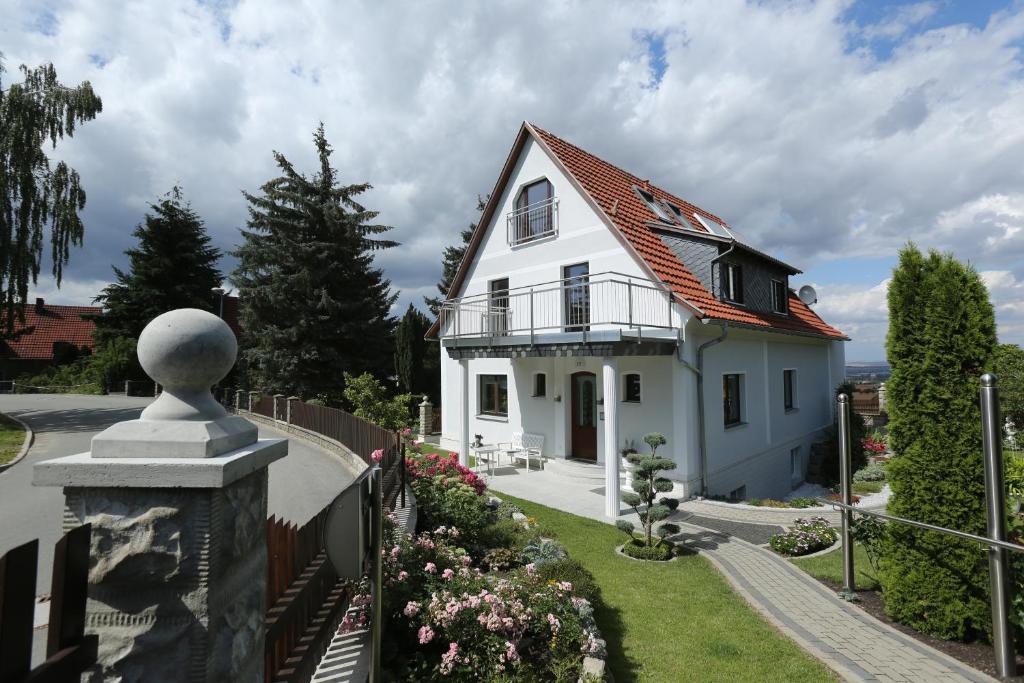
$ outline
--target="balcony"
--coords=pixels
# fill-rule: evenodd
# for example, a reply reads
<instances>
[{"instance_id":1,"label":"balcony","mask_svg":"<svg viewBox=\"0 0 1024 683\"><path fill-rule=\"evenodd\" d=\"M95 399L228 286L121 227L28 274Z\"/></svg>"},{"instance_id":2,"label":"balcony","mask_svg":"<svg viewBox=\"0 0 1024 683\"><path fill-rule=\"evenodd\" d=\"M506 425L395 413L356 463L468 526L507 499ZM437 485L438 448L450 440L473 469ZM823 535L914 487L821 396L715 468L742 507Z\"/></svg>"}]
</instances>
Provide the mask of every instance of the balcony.
<instances>
[{"instance_id":1,"label":"balcony","mask_svg":"<svg viewBox=\"0 0 1024 683\"><path fill-rule=\"evenodd\" d=\"M558 231L558 198L552 197L517 209L507 214L507 227L508 245L513 246L518 246L549 237L556 236Z\"/></svg>"},{"instance_id":2,"label":"balcony","mask_svg":"<svg viewBox=\"0 0 1024 683\"><path fill-rule=\"evenodd\" d=\"M677 324L673 321L670 291L662 283L612 272L605 272L529 286L470 296L444 302L440 314L441 336L445 346L507 346L564 343L620 342L627 339L637 342L647 339L653 341L675 340Z\"/></svg>"}]
</instances>

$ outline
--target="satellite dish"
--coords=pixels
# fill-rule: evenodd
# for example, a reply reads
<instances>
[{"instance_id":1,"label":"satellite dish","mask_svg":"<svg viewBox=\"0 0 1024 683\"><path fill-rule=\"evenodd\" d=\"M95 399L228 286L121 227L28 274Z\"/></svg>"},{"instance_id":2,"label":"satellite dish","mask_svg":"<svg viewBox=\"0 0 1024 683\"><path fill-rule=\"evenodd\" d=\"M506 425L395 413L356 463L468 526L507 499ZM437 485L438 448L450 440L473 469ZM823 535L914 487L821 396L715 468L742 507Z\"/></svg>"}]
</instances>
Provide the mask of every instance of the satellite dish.
<instances>
[{"instance_id":1,"label":"satellite dish","mask_svg":"<svg viewBox=\"0 0 1024 683\"><path fill-rule=\"evenodd\" d=\"M818 300L816 291L811 285L802 285L798 292L798 296L804 304L810 306L817 303Z\"/></svg>"}]
</instances>

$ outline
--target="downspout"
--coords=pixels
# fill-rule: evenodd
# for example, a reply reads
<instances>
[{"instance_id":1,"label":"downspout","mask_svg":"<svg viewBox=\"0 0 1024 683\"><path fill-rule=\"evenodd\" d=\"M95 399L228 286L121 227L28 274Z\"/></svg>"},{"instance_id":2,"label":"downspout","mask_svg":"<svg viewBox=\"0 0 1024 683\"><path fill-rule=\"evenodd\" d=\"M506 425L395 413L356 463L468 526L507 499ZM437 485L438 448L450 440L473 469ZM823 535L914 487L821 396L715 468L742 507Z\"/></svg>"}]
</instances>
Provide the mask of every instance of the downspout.
<instances>
[{"instance_id":1,"label":"downspout","mask_svg":"<svg viewBox=\"0 0 1024 683\"><path fill-rule=\"evenodd\" d=\"M700 464L701 496L707 496L708 492L707 471L707 445L705 425L705 411L703 386L704 372L703 362L705 350L724 341L728 335L728 325L727 321L721 321L721 335L704 343L697 348L696 359L698 423ZM708 324L709 320L703 320L703 324Z\"/></svg>"}]
</instances>

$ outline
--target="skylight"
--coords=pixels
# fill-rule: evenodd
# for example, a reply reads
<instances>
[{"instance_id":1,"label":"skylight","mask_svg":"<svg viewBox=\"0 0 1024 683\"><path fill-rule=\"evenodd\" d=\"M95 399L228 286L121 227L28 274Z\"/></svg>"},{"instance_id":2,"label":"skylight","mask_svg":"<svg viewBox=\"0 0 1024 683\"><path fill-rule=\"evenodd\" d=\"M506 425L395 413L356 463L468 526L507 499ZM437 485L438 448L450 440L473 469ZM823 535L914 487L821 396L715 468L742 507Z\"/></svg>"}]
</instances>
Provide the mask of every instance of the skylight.
<instances>
[{"instance_id":1,"label":"skylight","mask_svg":"<svg viewBox=\"0 0 1024 683\"><path fill-rule=\"evenodd\" d=\"M675 222L666 209L656 200L652 194L638 187L634 188L640 196L648 205L658 218L664 222L671 223Z\"/></svg>"},{"instance_id":2,"label":"skylight","mask_svg":"<svg viewBox=\"0 0 1024 683\"><path fill-rule=\"evenodd\" d=\"M681 208L669 202L664 202L672 212L676 221L680 223L681 226L690 229L694 229L690 221L686 217Z\"/></svg>"},{"instance_id":3,"label":"skylight","mask_svg":"<svg viewBox=\"0 0 1024 683\"><path fill-rule=\"evenodd\" d=\"M697 220L706 228L708 232L717 236L729 239L734 239L734 237L730 231L723 225L715 221L696 213L694 215Z\"/></svg>"}]
</instances>

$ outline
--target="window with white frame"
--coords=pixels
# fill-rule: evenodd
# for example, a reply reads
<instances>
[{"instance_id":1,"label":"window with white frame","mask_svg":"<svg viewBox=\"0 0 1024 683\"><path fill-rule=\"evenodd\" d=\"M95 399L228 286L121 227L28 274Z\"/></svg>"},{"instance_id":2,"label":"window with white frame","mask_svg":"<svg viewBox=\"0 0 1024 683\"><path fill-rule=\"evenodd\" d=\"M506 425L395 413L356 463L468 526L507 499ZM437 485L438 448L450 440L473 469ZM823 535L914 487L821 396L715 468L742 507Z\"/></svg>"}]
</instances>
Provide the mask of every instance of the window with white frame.
<instances>
[{"instance_id":1,"label":"window with white frame","mask_svg":"<svg viewBox=\"0 0 1024 683\"><path fill-rule=\"evenodd\" d=\"M513 246L555 234L557 230L557 202L554 196L552 184L546 179L541 179L523 186L516 198L513 211L508 215L508 242Z\"/></svg>"},{"instance_id":2,"label":"window with white frame","mask_svg":"<svg viewBox=\"0 0 1024 683\"><path fill-rule=\"evenodd\" d=\"M724 300L729 302L742 304L744 302L742 270L740 265L735 263L723 263L721 266L721 293Z\"/></svg>"},{"instance_id":3,"label":"window with white frame","mask_svg":"<svg viewBox=\"0 0 1024 683\"><path fill-rule=\"evenodd\" d=\"M639 373L628 373L624 375L623 392L623 402L634 403L641 403L641 377Z\"/></svg>"},{"instance_id":4,"label":"window with white frame","mask_svg":"<svg viewBox=\"0 0 1024 683\"><path fill-rule=\"evenodd\" d=\"M730 427L742 424L742 391L743 375L739 373L723 374L723 395L724 427Z\"/></svg>"},{"instance_id":5,"label":"window with white frame","mask_svg":"<svg viewBox=\"0 0 1024 683\"><path fill-rule=\"evenodd\" d=\"M788 297L787 288L785 282L781 280L775 280L771 280L772 308L775 313L788 314Z\"/></svg>"},{"instance_id":6,"label":"window with white frame","mask_svg":"<svg viewBox=\"0 0 1024 683\"><path fill-rule=\"evenodd\" d=\"M504 417L508 416L508 398L507 375L479 375L478 379L479 393L479 414Z\"/></svg>"},{"instance_id":7,"label":"window with white frame","mask_svg":"<svg viewBox=\"0 0 1024 683\"><path fill-rule=\"evenodd\" d=\"M537 398L546 397L546 373L535 373L533 377L533 392L532 397Z\"/></svg>"},{"instance_id":8,"label":"window with white frame","mask_svg":"<svg viewBox=\"0 0 1024 683\"><path fill-rule=\"evenodd\" d=\"M789 411L795 410L797 406L796 395L797 382L795 369L783 369L783 376L784 410Z\"/></svg>"}]
</instances>

